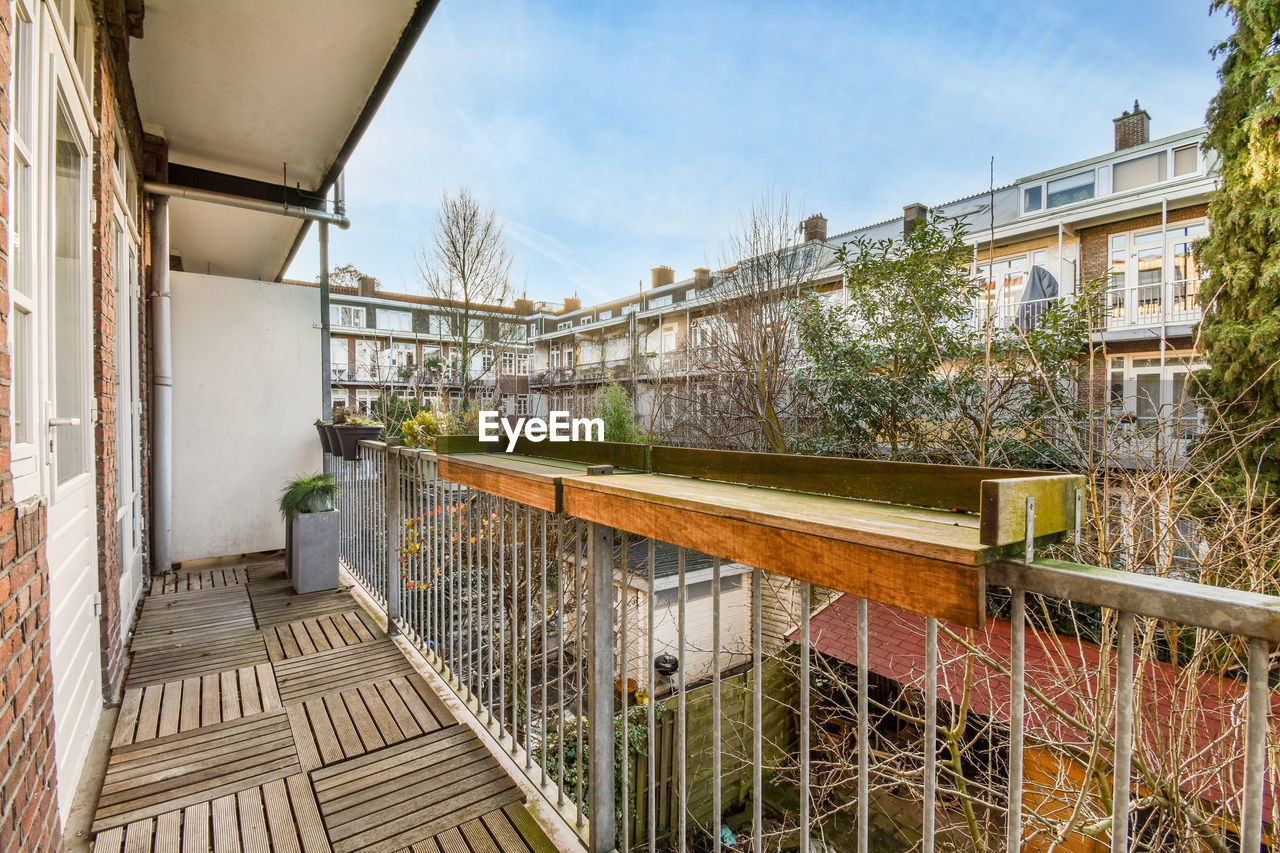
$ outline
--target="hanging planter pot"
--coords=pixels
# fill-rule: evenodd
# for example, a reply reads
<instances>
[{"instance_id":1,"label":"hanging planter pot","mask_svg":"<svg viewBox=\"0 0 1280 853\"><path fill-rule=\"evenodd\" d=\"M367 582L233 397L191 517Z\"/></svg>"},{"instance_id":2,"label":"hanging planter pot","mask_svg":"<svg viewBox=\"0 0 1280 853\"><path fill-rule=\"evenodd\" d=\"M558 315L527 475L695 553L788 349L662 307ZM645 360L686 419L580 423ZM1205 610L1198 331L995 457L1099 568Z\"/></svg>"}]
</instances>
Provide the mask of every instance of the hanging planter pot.
<instances>
[{"instance_id":1,"label":"hanging planter pot","mask_svg":"<svg viewBox=\"0 0 1280 853\"><path fill-rule=\"evenodd\" d=\"M353 461L359 459L359 442L363 440L377 440L382 430L382 424L353 424L349 423L334 426L339 446L339 451L343 459Z\"/></svg>"},{"instance_id":2,"label":"hanging planter pot","mask_svg":"<svg viewBox=\"0 0 1280 853\"><path fill-rule=\"evenodd\" d=\"M334 454L335 451L331 442L330 431L332 424L328 424L323 422L319 422L315 424L321 443L323 452L329 454Z\"/></svg>"},{"instance_id":3,"label":"hanging planter pot","mask_svg":"<svg viewBox=\"0 0 1280 853\"><path fill-rule=\"evenodd\" d=\"M338 435L335 424L331 423L325 423L322 426L326 443L325 450L329 453L336 456L340 454L340 448Z\"/></svg>"}]
</instances>

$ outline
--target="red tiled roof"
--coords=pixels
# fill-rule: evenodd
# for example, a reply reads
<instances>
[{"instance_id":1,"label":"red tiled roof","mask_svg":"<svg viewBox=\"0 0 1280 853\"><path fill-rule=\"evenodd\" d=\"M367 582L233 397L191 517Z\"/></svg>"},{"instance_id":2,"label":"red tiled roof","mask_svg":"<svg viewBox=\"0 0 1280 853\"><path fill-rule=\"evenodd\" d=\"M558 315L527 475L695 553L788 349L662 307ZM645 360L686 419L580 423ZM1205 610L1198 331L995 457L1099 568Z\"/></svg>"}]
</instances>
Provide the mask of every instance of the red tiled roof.
<instances>
[{"instance_id":1,"label":"red tiled roof","mask_svg":"<svg viewBox=\"0 0 1280 853\"><path fill-rule=\"evenodd\" d=\"M1148 658L1136 671L1135 716L1138 722L1138 754L1167 778L1180 778L1184 791L1220 804L1226 795L1238 809L1243 785L1243 753L1246 686L1242 681L1199 673ZM1114 654L1102 668L1102 649L1094 644L1028 628L1025 635L1026 675L1025 725L1028 738L1088 747L1088 736L1050 709L1053 705L1082 722L1087 732L1096 714L1094 702L1101 688L1104 692L1107 730L1114 728L1110 708L1116 675ZM973 658L968 702L975 713L1008 723L1010 680L1001 670L1011 667L1012 627L1008 621L988 618L985 630L973 630L939 621L938 698L956 705L962 701L965 676L965 648L945 630L964 638L997 667ZM925 686L925 617L875 602L868 602L868 665L873 672L924 692ZM811 635L814 648L826 655L857 664L857 598L845 595L812 618ZM1271 714L1280 714L1280 691L1272 691ZM1265 814L1272 814L1272 791L1268 783Z\"/></svg>"}]
</instances>

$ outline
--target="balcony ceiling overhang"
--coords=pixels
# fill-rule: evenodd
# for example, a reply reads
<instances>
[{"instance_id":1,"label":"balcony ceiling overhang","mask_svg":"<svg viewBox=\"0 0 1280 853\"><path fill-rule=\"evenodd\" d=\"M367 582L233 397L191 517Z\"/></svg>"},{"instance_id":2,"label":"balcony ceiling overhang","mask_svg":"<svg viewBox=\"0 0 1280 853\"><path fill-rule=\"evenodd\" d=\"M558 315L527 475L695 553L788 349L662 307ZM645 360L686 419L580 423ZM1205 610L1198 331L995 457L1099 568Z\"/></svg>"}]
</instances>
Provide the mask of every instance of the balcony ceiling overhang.
<instances>
[{"instance_id":1,"label":"balcony ceiling overhang","mask_svg":"<svg viewBox=\"0 0 1280 853\"><path fill-rule=\"evenodd\" d=\"M190 167L186 176L230 176L260 183L267 193L287 184L316 199L325 197L439 0L379 0L375 3L355 3L347 0L221 0L215 4L185 0L146 0L144 36L130 47L130 71L144 128L167 139L170 163ZM279 279L310 224L270 214L175 198L170 205L170 245L188 270L248 278Z\"/></svg>"}]
</instances>

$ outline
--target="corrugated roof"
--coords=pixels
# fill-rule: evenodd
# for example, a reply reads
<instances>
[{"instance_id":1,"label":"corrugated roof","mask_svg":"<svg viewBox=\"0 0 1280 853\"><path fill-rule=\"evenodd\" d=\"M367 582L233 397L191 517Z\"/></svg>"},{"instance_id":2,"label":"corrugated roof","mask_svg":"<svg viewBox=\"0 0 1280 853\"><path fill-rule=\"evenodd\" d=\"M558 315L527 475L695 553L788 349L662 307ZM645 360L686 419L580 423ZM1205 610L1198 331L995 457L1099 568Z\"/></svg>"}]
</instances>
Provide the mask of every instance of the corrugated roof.
<instances>
[{"instance_id":1,"label":"corrugated roof","mask_svg":"<svg viewBox=\"0 0 1280 853\"><path fill-rule=\"evenodd\" d=\"M1172 778L1181 778L1184 790L1215 803L1236 795L1243 787L1243 722L1247 685L1241 681L1177 668L1158 660L1144 660L1136 675L1135 699L1142 756ZM1102 648L1092 643L1029 629L1025 632L1026 733L1031 738L1086 747L1090 739L1051 710L1036 694L1087 724L1094 712L1093 697L1098 696L1100 671L1105 671L1105 689L1114 689L1116 675L1114 654L1102 665ZM868 662L871 670L906 686L925 691L925 617L875 602L868 602ZM1006 673L1012 666L1012 624L1005 620L989 619L985 630L972 632L972 643L996 668L972 657L969 699L972 711L1006 724L1010 718L1010 680ZM812 646L823 654L856 665L858 647L857 598L844 595L811 619ZM941 629L945 627L965 638L968 628L940 621L938 659L938 698L958 706L965 688L965 649ZM1272 714L1280 713L1280 692L1272 690ZM1268 786L1266 813L1271 814L1274 791Z\"/></svg>"}]
</instances>

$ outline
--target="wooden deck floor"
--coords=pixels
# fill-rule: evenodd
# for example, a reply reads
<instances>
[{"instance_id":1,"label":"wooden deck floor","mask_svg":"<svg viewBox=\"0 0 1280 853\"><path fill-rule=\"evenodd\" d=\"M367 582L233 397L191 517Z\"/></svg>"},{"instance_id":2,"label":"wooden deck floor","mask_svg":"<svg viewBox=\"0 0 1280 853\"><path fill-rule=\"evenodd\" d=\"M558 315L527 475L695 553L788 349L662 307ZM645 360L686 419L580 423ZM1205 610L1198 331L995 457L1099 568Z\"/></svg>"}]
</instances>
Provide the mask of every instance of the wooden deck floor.
<instances>
[{"instance_id":1,"label":"wooden deck floor","mask_svg":"<svg viewBox=\"0 0 1280 853\"><path fill-rule=\"evenodd\" d=\"M525 808L523 795L471 729L457 722L427 682L346 590L295 596L278 561L180 573L157 584L143 606L132 649L133 656L94 823L94 850L103 853L284 853L375 851L379 853L539 853L556 850Z\"/></svg>"}]
</instances>

